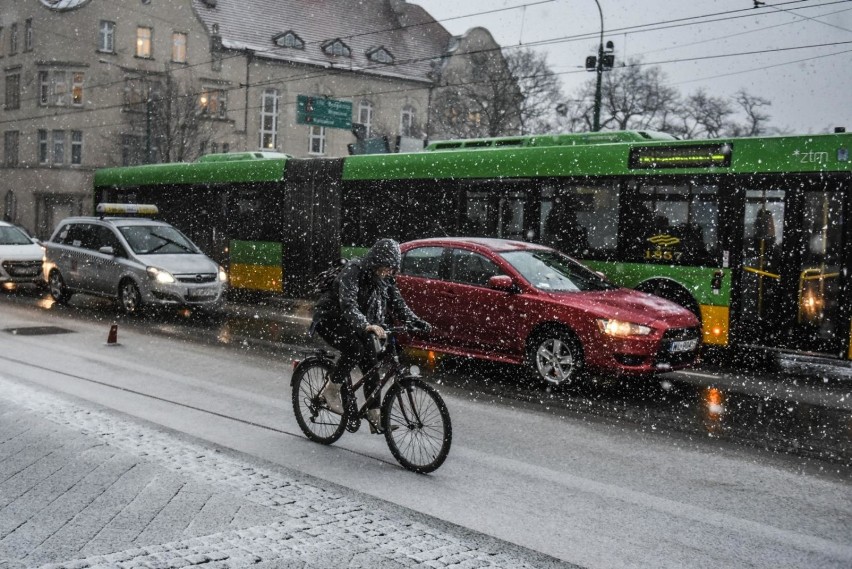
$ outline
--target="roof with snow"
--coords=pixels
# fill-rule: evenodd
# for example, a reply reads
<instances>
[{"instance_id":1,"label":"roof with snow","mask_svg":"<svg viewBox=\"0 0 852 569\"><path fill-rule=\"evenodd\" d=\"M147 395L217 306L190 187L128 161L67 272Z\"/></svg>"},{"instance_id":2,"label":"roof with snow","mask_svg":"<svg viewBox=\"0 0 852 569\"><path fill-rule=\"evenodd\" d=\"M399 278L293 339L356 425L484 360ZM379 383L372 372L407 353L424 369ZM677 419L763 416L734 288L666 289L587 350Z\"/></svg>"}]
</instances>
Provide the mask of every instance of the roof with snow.
<instances>
[{"instance_id":1,"label":"roof with snow","mask_svg":"<svg viewBox=\"0 0 852 569\"><path fill-rule=\"evenodd\" d=\"M224 48L253 51L255 56L299 63L421 81L429 81L434 62L447 53L452 35L420 6L400 0L192 0L194 8L211 34L218 30Z\"/></svg>"}]
</instances>

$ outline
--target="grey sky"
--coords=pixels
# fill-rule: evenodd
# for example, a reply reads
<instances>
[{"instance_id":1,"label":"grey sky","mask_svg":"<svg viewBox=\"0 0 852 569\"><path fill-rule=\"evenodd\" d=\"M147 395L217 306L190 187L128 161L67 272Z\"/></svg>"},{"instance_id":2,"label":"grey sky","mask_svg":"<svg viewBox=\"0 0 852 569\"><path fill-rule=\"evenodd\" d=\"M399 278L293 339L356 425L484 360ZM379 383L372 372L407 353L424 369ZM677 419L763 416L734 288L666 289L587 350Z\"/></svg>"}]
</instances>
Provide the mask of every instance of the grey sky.
<instances>
[{"instance_id":1,"label":"grey sky","mask_svg":"<svg viewBox=\"0 0 852 569\"><path fill-rule=\"evenodd\" d=\"M605 41L614 41L616 61L639 56L647 63L658 63L672 84L685 95L703 87L710 95L729 96L741 88L772 101L771 125L799 133L824 132L838 126L852 127L852 0L767 0L764 5L754 9L754 0L599 0L604 15ZM453 34L459 34L472 27L486 26L503 47L525 45L547 52L551 68L562 77L567 98L573 97L579 85L593 76L583 69L585 58L595 52L600 32L600 16L594 0L409 0L424 7ZM764 53L714 58L708 56L759 51Z\"/></svg>"}]
</instances>

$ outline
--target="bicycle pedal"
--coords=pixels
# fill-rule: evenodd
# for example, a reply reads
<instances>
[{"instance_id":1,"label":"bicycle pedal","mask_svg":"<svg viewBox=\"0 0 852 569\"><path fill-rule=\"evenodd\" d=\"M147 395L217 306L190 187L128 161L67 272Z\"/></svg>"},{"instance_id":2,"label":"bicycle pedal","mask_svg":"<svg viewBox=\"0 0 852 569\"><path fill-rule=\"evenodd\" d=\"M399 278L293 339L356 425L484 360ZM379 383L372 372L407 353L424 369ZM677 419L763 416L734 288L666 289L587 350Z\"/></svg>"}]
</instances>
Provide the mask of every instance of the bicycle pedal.
<instances>
[{"instance_id":1,"label":"bicycle pedal","mask_svg":"<svg viewBox=\"0 0 852 569\"><path fill-rule=\"evenodd\" d=\"M360 427L360 420L356 421L348 421L346 426L346 430L351 433L354 433L358 431Z\"/></svg>"}]
</instances>

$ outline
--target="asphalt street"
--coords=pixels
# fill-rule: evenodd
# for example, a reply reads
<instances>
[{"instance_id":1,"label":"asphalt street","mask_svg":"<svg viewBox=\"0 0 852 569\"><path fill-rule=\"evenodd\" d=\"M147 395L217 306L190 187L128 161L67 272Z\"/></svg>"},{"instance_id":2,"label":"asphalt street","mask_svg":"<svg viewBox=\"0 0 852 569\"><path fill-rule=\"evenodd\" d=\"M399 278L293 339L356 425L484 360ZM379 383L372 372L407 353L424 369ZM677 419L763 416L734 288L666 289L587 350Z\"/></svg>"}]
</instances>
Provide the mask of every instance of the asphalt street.
<instances>
[{"instance_id":1,"label":"asphalt street","mask_svg":"<svg viewBox=\"0 0 852 569\"><path fill-rule=\"evenodd\" d=\"M0 568L38 567L49 568L181 567L346 568L497 568L572 567L547 557L286 469L58 394L0 377L0 564Z\"/></svg>"}]
</instances>

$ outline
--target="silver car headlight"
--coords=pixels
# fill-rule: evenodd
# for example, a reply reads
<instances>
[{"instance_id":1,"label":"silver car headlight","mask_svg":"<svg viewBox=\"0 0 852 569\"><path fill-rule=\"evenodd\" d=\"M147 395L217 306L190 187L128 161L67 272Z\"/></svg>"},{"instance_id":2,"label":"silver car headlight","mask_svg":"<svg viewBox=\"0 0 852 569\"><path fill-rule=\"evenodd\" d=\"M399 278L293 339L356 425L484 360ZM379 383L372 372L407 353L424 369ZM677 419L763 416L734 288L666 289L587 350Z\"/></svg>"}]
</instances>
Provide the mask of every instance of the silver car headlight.
<instances>
[{"instance_id":1,"label":"silver car headlight","mask_svg":"<svg viewBox=\"0 0 852 569\"><path fill-rule=\"evenodd\" d=\"M221 282L227 282L228 279L226 270L220 265L218 268L218 280Z\"/></svg>"},{"instance_id":2,"label":"silver car headlight","mask_svg":"<svg viewBox=\"0 0 852 569\"><path fill-rule=\"evenodd\" d=\"M650 327L635 323L613 319L598 319L597 321L600 331L604 334L609 336L622 338L632 336L648 336L653 331Z\"/></svg>"},{"instance_id":3,"label":"silver car headlight","mask_svg":"<svg viewBox=\"0 0 852 569\"><path fill-rule=\"evenodd\" d=\"M176 282L176 280L172 274L167 271L150 266L146 268L148 276L153 280L161 284L171 284Z\"/></svg>"}]
</instances>

